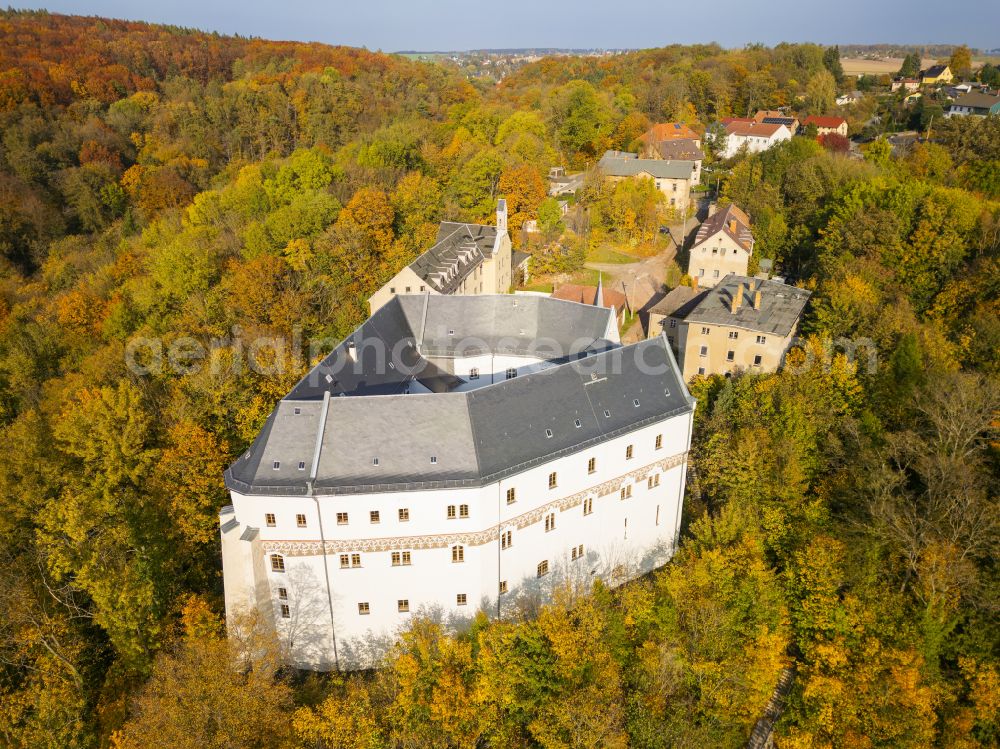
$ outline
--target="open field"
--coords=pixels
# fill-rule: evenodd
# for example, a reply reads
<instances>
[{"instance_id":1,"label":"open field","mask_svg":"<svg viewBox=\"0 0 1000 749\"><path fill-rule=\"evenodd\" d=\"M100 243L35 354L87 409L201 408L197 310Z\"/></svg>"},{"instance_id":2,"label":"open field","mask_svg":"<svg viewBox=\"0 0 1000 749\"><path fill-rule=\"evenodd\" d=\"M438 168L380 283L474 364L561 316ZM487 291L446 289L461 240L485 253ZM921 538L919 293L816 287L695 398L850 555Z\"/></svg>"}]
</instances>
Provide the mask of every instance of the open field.
<instances>
[{"instance_id":1,"label":"open field","mask_svg":"<svg viewBox=\"0 0 1000 749\"><path fill-rule=\"evenodd\" d=\"M868 59L864 58L852 58L842 57L841 62L846 75L860 75L864 74L875 75L895 75L902 65L903 58ZM939 62L936 58L924 57L920 66L925 69ZM976 70L984 64L987 58L973 59L972 66Z\"/></svg>"}]
</instances>

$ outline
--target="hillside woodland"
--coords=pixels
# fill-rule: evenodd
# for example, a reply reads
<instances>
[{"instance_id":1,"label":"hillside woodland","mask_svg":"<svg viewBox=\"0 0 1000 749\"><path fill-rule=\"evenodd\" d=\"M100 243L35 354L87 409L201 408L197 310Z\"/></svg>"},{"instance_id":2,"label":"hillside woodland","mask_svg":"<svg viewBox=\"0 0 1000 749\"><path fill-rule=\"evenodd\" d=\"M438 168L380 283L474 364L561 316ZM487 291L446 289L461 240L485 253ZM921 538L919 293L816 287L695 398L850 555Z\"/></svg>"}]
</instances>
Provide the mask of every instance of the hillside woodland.
<instances>
[{"instance_id":1,"label":"hillside woodland","mask_svg":"<svg viewBox=\"0 0 1000 749\"><path fill-rule=\"evenodd\" d=\"M586 167L608 148L627 148L652 122L679 119L701 130L720 117L779 106L824 109L837 82L829 50L807 44L726 51L716 46L670 47L605 58L548 57L501 81L467 80L452 68L354 49L226 37L142 23L0 11L0 627L0 745L21 749L493 747L737 747L744 744L786 667L796 673L775 738L785 747L994 747L1000 742L1000 591L997 584L1000 333L1000 118L936 123L933 141L898 152L876 139L855 159L802 136L763 154L715 165L722 196L749 210L761 253L815 293L805 323L809 342L782 374L696 380L691 389L699 401L682 545L670 566L621 589L563 590L554 604L499 623L481 616L459 632L421 615L370 672L339 676L296 673L281 667L280 646L253 632L238 643L224 639L217 514L226 501L222 469L248 445L275 402L309 365L309 343L323 350L365 318L367 296L428 244L441 218L489 222L498 195L508 198L513 229L539 213L549 166ZM166 366L139 376L125 365L138 337L171 343L187 337L210 349L210 361L188 373ZM269 367L248 367L242 341L262 336L304 343L257 352ZM598 195L583 205L596 216L632 215ZM830 340L868 341L851 362Z\"/></svg>"}]
</instances>

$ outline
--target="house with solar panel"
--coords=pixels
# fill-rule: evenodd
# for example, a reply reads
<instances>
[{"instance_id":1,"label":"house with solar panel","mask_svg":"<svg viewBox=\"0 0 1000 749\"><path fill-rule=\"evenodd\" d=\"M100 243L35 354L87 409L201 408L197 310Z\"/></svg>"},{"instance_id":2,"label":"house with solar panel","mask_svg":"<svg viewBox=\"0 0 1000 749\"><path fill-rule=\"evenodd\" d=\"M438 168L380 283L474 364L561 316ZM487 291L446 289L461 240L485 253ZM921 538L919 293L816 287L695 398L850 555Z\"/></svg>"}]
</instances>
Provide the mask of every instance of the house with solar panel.
<instances>
[{"instance_id":1,"label":"house with solar panel","mask_svg":"<svg viewBox=\"0 0 1000 749\"><path fill-rule=\"evenodd\" d=\"M511 240L507 226L507 208L505 199L499 199L497 207L495 225L487 225L441 221L434 245L401 270L369 298L371 315L397 294L431 294L458 295L507 293L511 288L515 261L526 267L528 256L524 253L513 253Z\"/></svg>"},{"instance_id":2,"label":"house with solar panel","mask_svg":"<svg viewBox=\"0 0 1000 749\"><path fill-rule=\"evenodd\" d=\"M664 335L623 347L613 309L540 296L423 294L394 294L279 401L254 442L224 473L232 503L221 510L220 525L227 619L235 628L246 613L274 628L295 666L316 669L366 668L412 616L426 615L458 627L481 611L500 619L549 599L557 585L590 586L597 578L615 586L666 563L678 541L694 403Z\"/></svg>"}]
</instances>

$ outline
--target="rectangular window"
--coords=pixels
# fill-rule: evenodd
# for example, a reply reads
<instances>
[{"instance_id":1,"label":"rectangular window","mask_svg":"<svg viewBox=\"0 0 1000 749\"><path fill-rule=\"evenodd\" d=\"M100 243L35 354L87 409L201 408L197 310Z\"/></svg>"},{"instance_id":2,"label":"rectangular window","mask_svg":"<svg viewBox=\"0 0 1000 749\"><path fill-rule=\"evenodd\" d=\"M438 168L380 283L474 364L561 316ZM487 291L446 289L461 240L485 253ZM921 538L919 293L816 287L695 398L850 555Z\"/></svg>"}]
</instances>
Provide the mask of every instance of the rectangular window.
<instances>
[{"instance_id":1,"label":"rectangular window","mask_svg":"<svg viewBox=\"0 0 1000 749\"><path fill-rule=\"evenodd\" d=\"M391 552L391 560L392 566L401 566L401 552Z\"/></svg>"},{"instance_id":2,"label":"rectangular window","mask_svg":"<svg viewBox=\"0 0 1000 749\"><path fill-rule=\"evenodd\" d=\"M454 505L448 505L447 508L447 519L454 519L457 517L456 506Z\"/></svg>"},{"instance_id":3,"label":"rectangular window","mask_svg":"<svg viewBox=\"0 0 1000 749\"><path fill-rule=\"evenodd\" d=\"M508 488L506 492L506 502L508 505L512 504L516 502L516 493L515 488Z\"/></svg>"},{"instance_id":4,"label":"rectangular window","mask_svg":"<svg viewBox=\"0 0 1000 749\"><path fill-rule=\"evenodd\" d=\"M358 602L358 611L359 615L366 615L370 614L370 607L368 602Z\"/></svg>"},{"instance_id":5,"label":"rectangular window","mask_svg":"<svg viewBox=\"0 0 1000 749\"><path fill-rule=\"evenodd\" d=\"M662 449L663 443L663 434L658 434L655 439L655 449Z\"/></svg>"},{"instance_id":6,"label":"rectangular window","mask_svg":"<svg viewBox=\"0 0 1000 749\"><path fill-rule=\"evenodd\" d=\"M452 563L460 563L464 562L464 547L460 545L452 546Z\"/></svg>"},{"instance_id":7,"label":"rectangular window","mask_svg":"<svg viewBox=\"0 0 1000 749\"><path fill-rule=\"evenodd\" d=\"M700 352L699 352L701 357L706 357L708 353L708 347L706 346L701 346L700 348Z\"/></svg>"},{"instance_id":8,"label":"rectangular window","mask_svg":"<svg viewBox=\"0 0 1000 749\"><path fill-rule=\"evenodd\" d=\"M350 568L349 554L340 554L340 568Z\"/></svg>"},{"instance_id":9,"label":"rectangular window","mask_svg":"<svg viewBox=\"0 0 1000 749\"><path fill-rule=\"evenodd\" d=\"M306 515L301 513L296 515L296 519L297 527L302 528L307 527Z\"/></svg>"},{"instance_id":10,"label":"rectangular window","mask_svg":"<svg viewBox=\"0 0 1000 749\"><path fill-rule=\"evenodd\" d=\"M506 580L500 581L499 586L499 594L503 595L508 592L508 584Z\"/></svg>"},{"instance_id":11,"label":"rectangular window","mask_svg":"<svg viewBox=\"0 0 1000 749\"><path fill-rule=\"evenodd\" d=\"M596 457L591 457L588 461L588 474L592 474L596 472Z\"/></svg>"},{"instance_id":12,"label":"rectangular window","mask_svg":"<svg viewBox=\"0 0 1000 749\"><path fill-rule=\"evenodd\" d=\"M760 355L756 355L754 356L754 360L753 362L754 366L760 366L762 362L762 356Z\"/></svg>"},{"instance_id":13,"label":"rectangular window","mask_svg":"<svg viewBox=\"0 0 1000 749\"><path fill-rule=\"evenodd\" d=\"M713 272L713 276L714 278L718 278L720 274L720 271L717 269L716 268Z\"/></svg>"},{"instance_id":14,"label":"rectangular window","mask_svg":"<svg viewBox=\"0 0 1000 749\"><path fill-rule=\"evenodd\" d=\"M704 335L709 335L710 333L710 328L708 327L702 327L701 330L701 334Z\"/></svg>"},{"instance_id":15,"label":"rectangular window","mask_svg":"<svg viewBox=\"0 0 1000 749\"><path fill-rule=\"evenodd\" d=\"M285 566L283 557L277 554L272 554L270 557L271 567L272 571L281 572L285 572Z\"/></svg>"},{"instance_id":16,"label":"rectangular window","mask_svg":"<svg viewBox=\"0 0 1000 749\"><path fill-rule=\"evenodd\" d=\"M284 587L278 587L278 595L279 599L283 600L287 600L288 596L287 593L287 589Z\"/></svg>"},{"instance_id":17,"label":"rectangular window","mask_svg":"<svg viewBox=\"0 0 1000 749\"><path fill-rule=\"evenodd\" d=\"M549 489L556 488L557 484L557 473L553 472L549 474L548 481L548 485Z\"/></svg>"},{"instance_id":18,"label":"rectangular window","mask_svg":"<svg viewBox=\"0 0 1000 749\"><path fill-rule=\"evenodd\" d=\"M361 567L361 555L358 553L351 553L351 562L352 568L356 568Z\"/></svg>"},{"instance_id":19,"label":"rectangular window","mask_svg":"<svg viewBox=\"0 0 1000 749\"><path fill-rule=\"evenodd\" d=\"M626 459L632 459L634 456L634 449L633 445L628 445L626 449Z\"/></svg>"},{"instance_id":20,"label":"rectangular window","mask_svg":"<svg viewBox=\"0 0 1000 749\"><path fill-rule=\"evenodd\" d=\"M660 485L660 474L655 474L648 477L647 482L647 488L651 489Z\"/></svg>"},{"instance_id":21,"label":"rectangular window","mask_svg":"<svg viewBox=\"0 0 1000 749\"><path fill-rule=\"evenodd\" d=\"M265 520L267 527L275 527L276 521L275 514L271 513L265 513Z\"/></svg>"},{"instance_id":22,"label":"rectangular window","mask_svg":"<svg viewBox=\"0 0 1000 749\"><path fill-rule=\"evenodd\" d=\"M730 331L728 335L729 339L733 340L738 339L738 331Z\"/></svg>"},{"instance_id":23,"label":"rectangular window","mask_svg":"<svg viewBox=\"0 0 1000 749\"><path fill-rule=\"evenodd\" d=\"M469 518L469 507L466 503L459 506L459 518Z\"/></svg>"},{"instance_id":24,"label":"rectangular window","mask_svg":"<svg viewBox=\"0 0 1000 749\"><path fill-rule=\"evenodd\" d=\"M727 352L727 361L729 362L733 362L735 357L735 353L732 349Z\"/></svg>"},{"instance_id":25,"label":"rectangular window","mask_svg":"<svg viewBox=\"0 0 1000 749\"><path fill-rule=\"evenodd\" d=\"M285 604L281 604L280 608L281 612L281 618L290 618L290 609L289 605Z\"/></svg>"},{"instance_id":26,"label":"rectangular window","mask_svg":"<svg viewBox=\"0 0 1000 749\"><path fill-rule=\"evenodd\" d=\"M537 565L537 577L542 577L549 573L549 565L548 560L544 560Z\"/></svg>"},{"instance_id":27,"label":"rectangular window","mask_svg":"<svg viewBox=\"0 0 1000 749\"><path fill-rule=\"evenodd\" d=\"M410 518L409 513L409 508L400 508L398 511L398 517L400 522L408 522Z\"/></svg>"},{"instance_id":28,"label":"rectangular window","mask_svg":"<svg viewBox=\"0 0 1000 749\"><path fill-rule=\"evenodd\" d=\"M512 547L512 531L508 530L501 534L501 548L505 550L506 549Z\"/></svg>"},{"instance_id":29,"label":"rectangular window","mask_svg":"<svg viewBox=\"0 0 1000 749\"><path fill-rule=\"evenodd\" d=\"M583 501L583 513L585 516L591 514L593 510L593 498L588 498Z\"/></svg>"},{"instance_id":30,"label":"rectangular window","mask_svg":"<svg viewBox=\"0 0 1000 749\"><path fill-rule=\"evenodd\" d=\"M704 367L699 367L698 370L698 375L705 375L706 371Z\"/></svg>"},{"instance_id":31,"label":"rectangular window","mask_svg":"<svg viewBox=\"0 0 1000 749\"><path fill-rule=\"evenodd\" d=\"M456 604L459 606L463 606L467 605L467 594L463 593L459 593L456 597Z\"/></svg>"},{"instance_id":32,"label":"rectangular window","mask_svg":"<svg viewBox=\"0 0 1000 749\"><path fill-rule=\"evenodd\" d=\"M551 531L555 529L555 513L550 513L545 516L545 531L547 532Z\"/></svg>"},{"instance_id":33,"label":"rectangular window","mask_svg":"<svg viewBox=\"0 0 1000 749\"><path fill-rule=\"evenodd\" d=\"M584 550L583 543L575 547L572 547L571 552L571 560L575 561L584 557Z\"/></svg>"},{"instance_id":34,"label":"rectangular window","mask_svg":"<svg viewBox=\"0 0 1000 749\"><path fill-rule=\"evenodd\" d=\"M621 488L620 493L620 499L623 500L632 497L632 486L633 485L629 484Z\"/></svg>"},{"instance_id":35,"label":"rectangular window","mask_svg":"<svg viewBox=\"0 0 1000 749\"><path fill-rule=\"evenodd\" d=\"M765 344L766 342L766 336L759 335L757 336L756 337L756 343L759 344Z\"/></svg>"},{"instance_id":36,"label":"rectangular window","mask_svg":"<svg viewBox=\"0 0 1000 749\"><path fill-rule=\"evenodd\" d=\"M469 378L471 380L475 380L479 379L479 368L471 368Z\"/></svg>"},{"instance_id":37,"label":"rectangular window","mask_svg":"<svg viewBox=\"0 0 1000 749\"><path fill-rule=\"evenodd\" d=\"M409 604L408 599L399 599L397 603L398 612L403 613L409 613Z\"/></svg>"},{"instance_id":38,"label":"rectangular window","mask_svg":"<svg viewBox=\"0 0 1000 749\"><path fill-rule=\"evenodd\" d=\"M380 511L376 510L374 511L370 511L370 521L372 524L376 524L380 523Z\"/></svg>"},{"instance_id":39,"label":"rectangular window","mask_svg":"<svg viewBox=\"0 0 1000 749\"><path fill-rule=\"evenodd\" d=\"M336 514L337 524L340 525L344 525L348 524L348 512L339 512Z\"/></svg>"},{"instance_id":40,"label":"rectangular window","mask_svg":"<svg viewBox=\"0 0 1000 749\"><path fill-rule=\"evenodd\" d=\"M512 379L517 376L517 372L516 368L507 368L506 371L506 379Z\"/></svg>"},{"instance_id":41,"label":"rectangular window","mask_svg":"<svg viewBox=\"0 0 1000 749\"><path fill-rule=\"evenodd\" d=\"M705 269L703 268L699 268L698 273L699 277L703 277L705 273Z\"/></svg>"}]
</instances>

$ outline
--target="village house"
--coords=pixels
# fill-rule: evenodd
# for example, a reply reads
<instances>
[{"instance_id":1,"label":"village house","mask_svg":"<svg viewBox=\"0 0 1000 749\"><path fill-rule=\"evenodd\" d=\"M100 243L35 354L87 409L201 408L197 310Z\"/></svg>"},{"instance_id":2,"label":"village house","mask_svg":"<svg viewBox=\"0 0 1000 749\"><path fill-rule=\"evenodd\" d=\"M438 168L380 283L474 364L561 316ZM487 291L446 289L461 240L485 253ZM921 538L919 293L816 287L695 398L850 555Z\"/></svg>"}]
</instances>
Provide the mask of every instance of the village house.
<instances>
[{"instance_id":1,"label":"village house","mask_svg":"<svg viewBox=\"0 0 1000 749\"><path fill-rule=\"evenodd\" d=\"M730 274L746 275L754 244L749 218L746 213L733 204L711 214L699 228L690 251L687 272L703 288L712 288Z\"/></svg>"},{"instance_id":2,"label":"village house","mask_svg":"<svg viewBox=\"0 0 1000 749\"><path fill-rule=\"evenodd\" d=\"M971 92L958 97L950 106L947 113L947 117L960 116L986 116L1000 114L1000 96L977 92Z\"/></svg>"},{"instance_id":3,"label":"village house","mask_svg":"<svg viewBox=\"0 0 1000 749\"><path fill-rule=\"evenodd\" d=\"M507 293L510 289L515 270L510 237L507 228L507 214L506 201L501 198L498 202L496 226L448 222L441 222L435 244L397 274L369 298L371 315L397 294L431 294L458 295Z\"/></svg>"},{"instance_id":4,"label":"village house","mask_svg":"<svg viewBox=\"0 0 1000 749\"><path fill-rule=\"evenodd\" d=\"M627 297L623 292L613 289L604 289L603 280L599 280L598 285L594 286L571 284L564 284L555 289L551 296L556 299L606 308L614 311L615 317L619 327L623 324L626 314L629 310Z\"/></svg>"},{"instance_id":5,"label":"village house","mask_svg":"<svg viewBox=\"0 0 1000 749\"><path fill-rule=\"evenodd\" d=\"M921 85L933 85L941 83L951 83L953 79L953 74L948 65L943 64L939 64L930 67L920 73Z\"/></svg>"},{"instance_id":6,"label":"village house","mask_svg":"<svg viewBox=\"0 0 1000 749\"><path fill-rule=\"evenodd\" d=\"M668 142L674 140L694 140L697 147L701 146L701 136L687 125L680 123L657 123L637 138L644 148L654 146L659 143Z\"/></svg>"},{"instance_id":7,"label":"village house","mask_svg":"<svg viewBox=\"0 0 1000 749\"><path fill-rule=\"evenodd\" d=\"M830 116L819 116L813 115L805 118L802 123L803 131L810 125L816 125L818 135L824 135L834 133L846 137L848 132L848 124L845 118Z\"/></svg>"},{"instance_id":8,"label":"village house","mask_svg":"<svg viewBox=\"0 0 1000 749\"><path fill-rule=\"evenodd\" d=\"M725 143L720 150L722 158L732 158L744 148L750 153L760 152L768 149L780 142L790 140L792 136L791 131L783 124L777 124L749 121L744 118L728 118L723 121Z\"/></svg>"},{"instance_id":9,"label":"village house","mask_svg":"<svg viewBox=\"0 0 1000 749\"><path fill-rule=\"evenodd\" d=\"M699 184L695 180L698 173L697 165L693 161L683 160L640 159L636 153L616 151L607 151L598 163L598 168L606 179L617 182L624 179L647 178L652 179L655 185L666 197L667 205L680 215L687 211L690 201L690 193L692 185Z\"/></svg>"},{"instance_id":10,"label":"village house","mask_svg":"<svg viewBox=\"0 0 1000 749\"><path fill-rule=\"evenodd\" d=\"M673 340L683 376L686 381L697 375L730 374L743 370L758 372L773 372L781 367L786 353L793 343L810 292L775 280L766 280L731 274L719 284L684 302L679 298L671 301L680 305L666 315L663 325L669 339Z\"/></svg>"},{"instance_id":11,"label":"village house","mask_svg":"<svg viewBox=\"0 0 1000 749\"><path fill-rule=\"evenodd\" d=\"M891 91L895 92L901 89L907 92L913 92L918 90L921 84L919 79L913 78L895 78L891 84Z\"/></svg>"},{"instance_id":12,"label":"village house","mask_svg":"<svg viewBox=\"0 0 1000 749\"><path fill-rule=\"evenodd\" d=\"M755 114L752 121L767 124L778 124L785 125L789 130L793 134L797 132L799 125L799 120L795 117L784 113L778 110L758 110Z\"/></svg>"},{"instance_id":13,"label":"village house","mask_svg":"<svg viewBox=\"0 0 1000 749\"><path fill-rule=\"evenodd\" d=\"M676 357L678 356L677 337L679 331L677 320L682 319L694 304L693 300L697 299L701 293L697 285L697 280L692 278L693 286L680 285L676 287L655 303L649 310L647 333L649 338L665 334L669 344Z\"/></svg>"}]
</instances>

